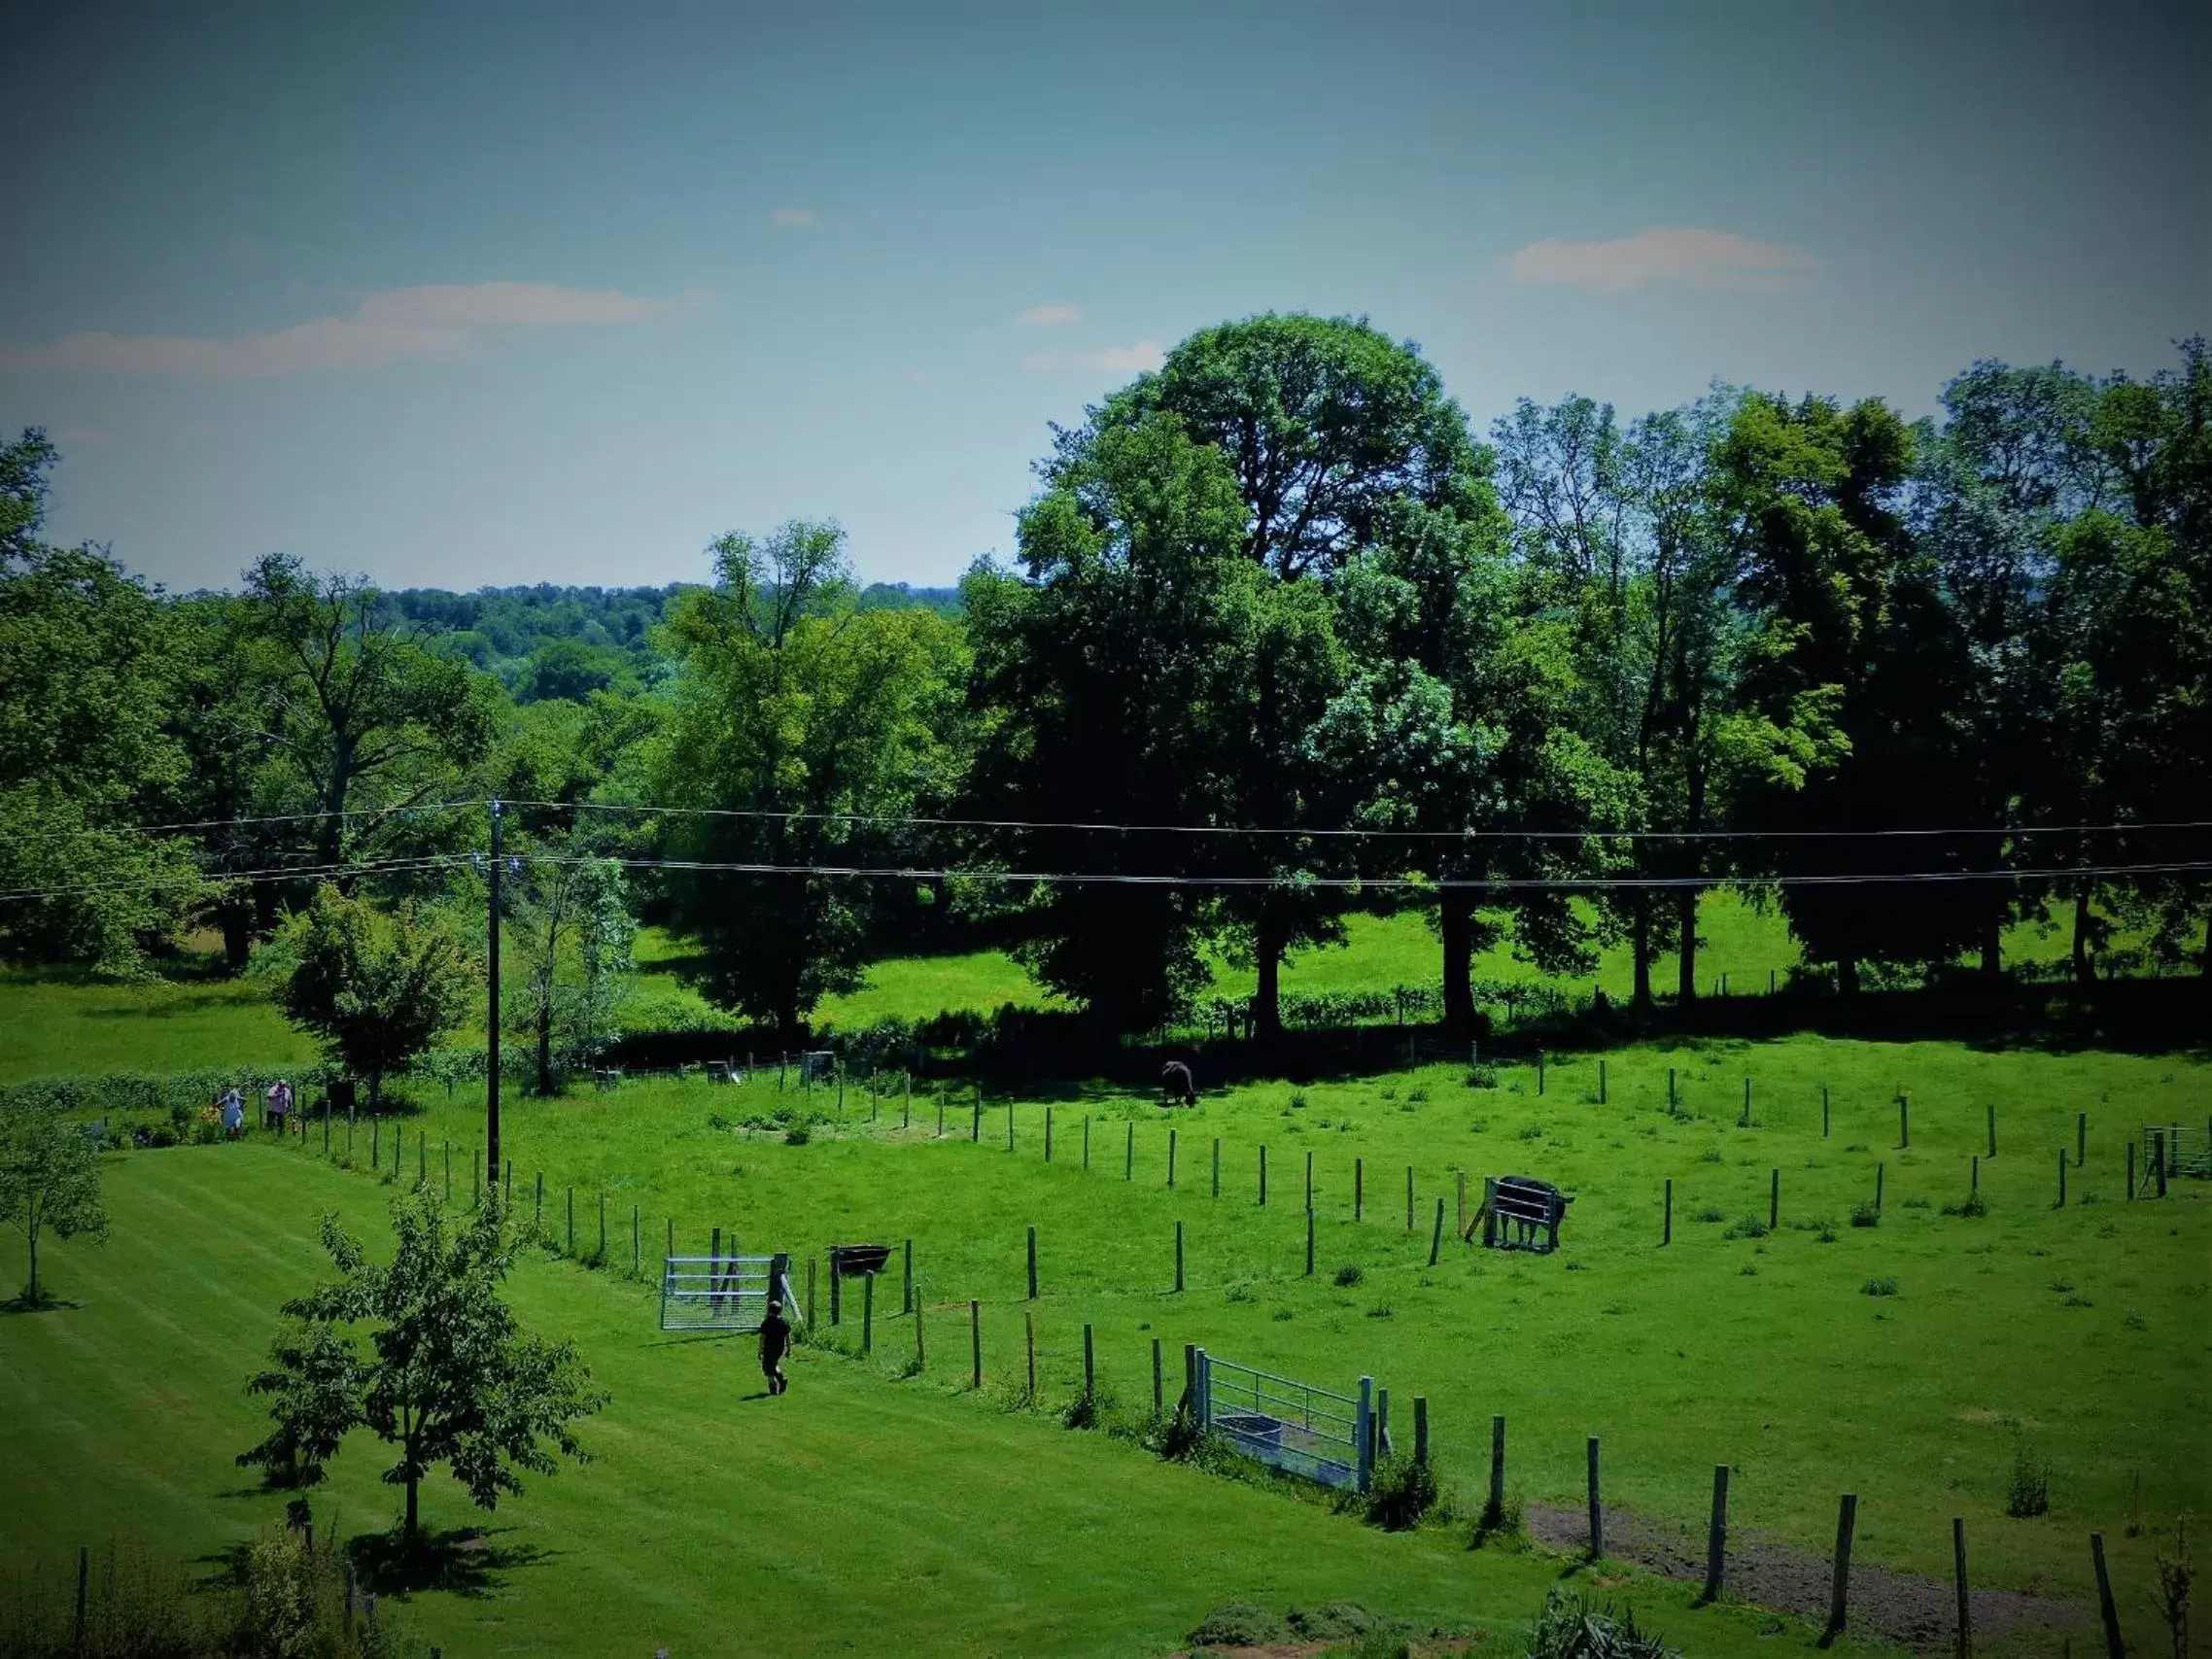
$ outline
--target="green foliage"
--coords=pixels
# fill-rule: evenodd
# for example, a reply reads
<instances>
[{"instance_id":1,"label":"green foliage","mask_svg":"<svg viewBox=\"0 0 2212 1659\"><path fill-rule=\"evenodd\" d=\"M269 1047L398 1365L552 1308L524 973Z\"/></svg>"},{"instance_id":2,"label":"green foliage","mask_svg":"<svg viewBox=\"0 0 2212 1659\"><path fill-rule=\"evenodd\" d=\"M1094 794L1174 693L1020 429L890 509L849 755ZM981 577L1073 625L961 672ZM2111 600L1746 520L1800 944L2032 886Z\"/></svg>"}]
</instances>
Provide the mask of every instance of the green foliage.
<instances>
[{"instance_id":1,"label":"green foliage","mask_svg":"<svg viewBox=\"0 0 2212 1659\"><path fill-rule=\"evenodd\" d=\"M1656 1635L1639 1630L1631 1608L1616 1618L1608 1602L1602 1609L1594 1607L1588 1598L1558 1587L1549 1592L1528 1638L1527 1659L1680 1659L1679 1651L1667 1647Z\"/></svg>"},{"instance_id":2,"label":"green foliage","mask_svg":"<svg viewBox=\"0 0 2212 1659\"><path fill-rule=\"evenodd\" d=\"M457 1229L427 1189L394 1204L395 1256L389 1266L373 1263L331 1215L325 1218L321 1238L339 1274L283 1307L294 1328L273 1348L274 1365L250 1379L248 1393L271 1399L272 1433L236 1461L264 1469L277 1484L314 1484L353 1428L364 1427L399 1453L382 1478L405 1489L404 1536L418 1533L418 1483L444 1463L476 1504L488 1510L522 1488L517 1469L551 1474L558 1454L584 1459L571 1425L605 1403L571 1342L550 1343L523 1331L499 1293L523 1240L493 1202ZM364 1353L352 1331L365 1324L368 1347Z\"/></svg>"},{"instance_id":3,"label":"green foliage","mask_svg":"<svg viewBox=\"0 0 2212 1659\"><path fill-rule=\"evenodd\" d=\"M281 947L292 967L275 993L288 1019L322 1041L332 1059L367 1079L370 1110L377 1109L386 1074L398 1071L466 1015L473 986L472 963L467 948L442 924L408 903L390 913L324 885L307 910L292 918Z\"/></svg>"},{"instance_id":4,"label":"green foliage","mask_svg":"<svg viewBox=\"0 0 2212 1659\"><path fill-rule=\"evenodd\" d=\"M1395 1532L1412 1529L1439 1503L1440 1493L1434 1466L1405 1454L1390 1454L1376 1464L1365 1502L1365 1517L1371 1523Z\"/></svg>"},{"instance_id":5,"label":"green foliage","mask_svg":"<svg viewBox=\"0 0 2212 1659\"><path fill-rule=\"evenodd\" d=\"M2016 1441L2014 1462L2007 1493L2006 1513L2013 1518L2031 1518L2047 1514L2050 1508L2050 1466L2046 1460L2029 1450L2023 1438Z\"/></svg>"},{"instance_id":6,"label":"green foliage","mask_svg":"<svg viewBox=\"0 0 2212 1659\"><path fill-rule=\"evenodd\" d=\"M858 986L873 933L889 915L890 884L806 873L809 868L899 863L908 844L896 827L852 816L924 814L944 800L958 771L957 701L966 656L956 629L928 609L859 609L836 525L788 523L762 543L733 533L714 543L717 586L685 595L667 631L679 667L672 713L645 770L659 804L702 811L664 819L663 847L675 859L775 866L773 873L675 873L667 883L672 916L702 943L701 985L716 1002L776 1024L781 1041L792 1045L822 995Z\"/></svg>"},{"instance_id":7,"label":"green foliage","mask_svg":"<svg viewBox=\"0 0 2212 1659\"><path fill-rule=\"evenodd\" d=\"M0 1096L0 1224L19 1229L26 1241L29 1272L17 1305L27 1309L44 1305L48 1297L39 1278L39 1242L47 1231L65 1239L84 1234L105 1239L108 1220L102 1204L99 1147L85 1125L66 1121L38 1102L12 1091Z\"/></svg>"}]
</instances>

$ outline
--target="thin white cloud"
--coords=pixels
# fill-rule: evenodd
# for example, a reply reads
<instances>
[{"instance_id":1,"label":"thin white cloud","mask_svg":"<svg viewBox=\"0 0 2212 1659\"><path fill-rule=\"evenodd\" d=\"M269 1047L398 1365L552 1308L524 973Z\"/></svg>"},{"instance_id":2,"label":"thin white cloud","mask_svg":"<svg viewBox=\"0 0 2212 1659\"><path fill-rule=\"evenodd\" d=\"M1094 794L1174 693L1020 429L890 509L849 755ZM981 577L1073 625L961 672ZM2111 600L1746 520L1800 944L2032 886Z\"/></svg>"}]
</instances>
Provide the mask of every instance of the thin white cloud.
<instances>
[{"instance_id":1,"label":"thin white cloud","mask_svg":"<svg viewBox=\"0 0 2212 1659\"><path fill-rule=\"evenodd\" d=\"M1653 226L1628 238L1581 243L1549 238L1520 249L1502 260L1512 280L1519 284L1579 287L1613 295L1663 282L1712 290L1774 292L1806 279L1816 267L1813 257L1801 249L1709 229Z\"/></svg>"},{"instance_id":2,"label":"thin white cloud","mask_svg":"<svg viewBox=\"0 0 2212 1659\"><path fill-rule=\"evenodd\" d=\"M403 361L452 359L479 345L487 331L505 328L638 324L708 298L706 291L692 290L675 298L646 298L609 291L586 291L546 284L494 282L470 285L429 285L370 294L351 318L319 320L267 333L225 338L81 332L45 346L26 347L0 342L0 370L108 373L227 379L265 377L311 371L377 368Z\"/></svg>"},{"instance_id":3,"label":"thin white cloud","mask_svg":"<svg viewBox=\"0 0 2212 1659\"><path fill-rule=\"evenodd\" d=\"M1059 372L1085 370L1106 373L1131 373L1158 369L1163 360L1161 348L1154 341L1144 340L1130 346L1107 348L1089 352L1070 352L1058 351L1031 354L1022 360L1022 369L1032 372Z\"/></svg>"},{"instance_id":4,"label":"thin white cloud","mask_svg":"<svg viewBox=\"0 0 2212 1659\"><path fill-rule=\"evenodd\" d=\"M1068 325L1078 322L1081 316L1079 308L1071 304L1047 304L1033 307L1021 312L1017 320L1020 325L1034 327L1053 327Z\"/></svg>"},{"instance_id":5,"label":"thin white cloud","mask_svg":"<svg viewBox=\"0 0 2212 1659\"><path fill-rule=\"evenodd\" d=\"M772 223L782 226L812 226L817 223L817 214L812 210L788 208L773 209L769 216Z\"/></svg>"}]
</instances>

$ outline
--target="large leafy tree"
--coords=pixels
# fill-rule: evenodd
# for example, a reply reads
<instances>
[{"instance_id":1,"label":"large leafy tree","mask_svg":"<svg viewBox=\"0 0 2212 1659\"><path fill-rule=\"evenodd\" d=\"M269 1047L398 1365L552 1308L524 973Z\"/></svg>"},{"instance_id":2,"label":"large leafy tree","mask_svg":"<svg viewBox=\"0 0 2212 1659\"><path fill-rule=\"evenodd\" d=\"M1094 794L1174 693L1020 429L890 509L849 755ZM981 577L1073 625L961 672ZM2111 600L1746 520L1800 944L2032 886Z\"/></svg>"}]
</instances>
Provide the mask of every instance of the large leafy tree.
<instances>
[{"instance_id":1,"label":"large leafy tree","mask_svg":"<svg viewBox=\"0 0 2212 1659\"><path fill-rule=\"evenodd\" d=\"M1266 314L1199 330L1173 348L1162 363L1090 411L1086 426L1056 432L1055 457L1044 468L1049 482L1059 469L1085 467L1084 453L1106 429L1130 426L1155 413L1174 415L1191 440L1217 448L1228 465L1245 512L1240 537L1243 555L1285 578L1326 574L1371 539L1386 508L1400 498L1434 506L1473 507L1481 471L1463 411L1443 391L1440 378L1412 342L1396 342L1362 319Z\"/></svg>"},{"instance_id":2,"label":"large leafy tree","mask_svg":"<svg viewBox=\"0 0 2212 1659\"><path fill-rule=\"evenodd\" d=\"M524 1240L495 1200L458 1227L427 1189L393 1206L394 1252L388 1265L370 1261L363 1245L326 1215L321 1235L338 1275L282 1307L293 1328L275 1343L271 1365L249 1380L248 1393L270 1400L271 1433L236 1460L284 1484L315 1484L353 1429L364 1428L397 1451L382 1479L404 1489L403 1538L418 1537L420 1482L442 1464L486 1511L524 1489L519 1471L552 1473L559 1456L586 1459L573 1426L605 1402L571 1342L553 1343L525 1331L499 1292Z\"/></svg>"},{"instance_id":3,"label":"large leafy tree","mask_svg":"<svg viewBox=\"0 0 2212 1659\"><path fill-rule=\"evenodd\" d=\"M276 988L276 1000L292 1022L321 1039L331 1057L368 1081L371 1111L378 1107L385 1076L400 1069L467 1015L476 984L469 950L441 920L407 901L389 911L325 883L306 910L293 916L279 944L293 965Z\"/></svg>"},{"instance_id":4,"label":"large leafy tree","mask_svg":"<svg viewBox=\"0 0 2212 1659\"><path fill-rule=\"evenodd\" d=\"M45 1305L48 1298L40 1281L39 1245L46 1232L67 1239L84 1233L104 1240L108 1224L101 1200L99 1152L85 1125L64 1121L44 1105L20 1096L0 1101L0 1222L22 1231L28 1250L28 1279L17 1305L30 1309Z\"/></svg>"},{"instance_id":5,"label":"large leafy tree","mask_svg":"<svg viewBox=\"0 0 2212 1659\"><path fill-rule=\"evenodd\" d=\"M325 868L334 866L382 845L420 844L425 834L451 839L449 824L426 830L398 817L408 810L461 789L495 734L498 681L472 672L457 657L432 648L422 630L360 577L310 572L294 556L271 554L245 571L244 603L231 612L242 638L259 729L240 733L282 776L262 788L295 802L294 810L318 813L300 848Z\"/></svg>"},{"instance_id":6,"label":"large leafy tree","mask_svg":"<svg viewBox=\"0 0 2212 1659\"><path fill-rule=\"evenodd\" d=\"M1934 964L1951 960L1978 938L1974 900L1966 882L1900 884L1908 875L1965 867L1972 851L1950 839L1875 833L1955 827L1973 808L1971 784L1954 764L1953 719L1968 694L1969 659L1932 561L1918 549L1902 517L1902 489L1914 464L1913 432L1875 398L1848 407L1811 396L1797 402L1753 393L1740 402L1716 457L1744 551L1740 596L1760 629L1742 676L1747 716L1735 732L1745 826L1776 834L1759 858L1764 872L1801 879L1783 889L1783 911L1809 960L1834 964L1840 990L1855 990L1862 963Z\"/></svg>"},{"instance_id":7,"label":"large leafy tree","mask_svg":"<svg viewBox=\"0 0 2212 1659\"><path fill-rule=\"evenodd\" d=\"M837 868L879 867L917 851L916 835L889 820L926 813L954 787L960 753L959 689L965 677L964 648L955 626L932 611L860 608L836 525L791 522L762 541L732 533L712 545L717 582L677 601L666 635L679 664L671 710L644 771L658 803L678 810L663 819L671 916L703 945L705 988L716 1001L776 1024L784 1042L795 1043L819 997L859 984L876 925L889 897L887 879L836 875ZM686 864L754 866L742 870L681 869Z\"/></svg>"},{"instance_id":8,"label":"large leafy tree","mask_svg":"<svg viewBox=\"0 0 2212 1659\"><path fill-rule=\"evenodd\" d=\"M51 547L38 539L54 451L36 428L0 448L0 890L12 895L0 908L0 953L35 959L80 959L118 976L143 972L148 949L172 933L202 890L189 845L141 833L134 827L168 805L183 775L184 757L165 724L174 674L171 632L158 598L100 549Z\"/></svg>"},{"instance_id":9,"label":"large leafy tree","mask_svg":"<svg viewBox=\"0 0 2212 1659\"><path fill-rule=\"evenodd\" d=\"M1104 430L1061 463L1020 519L1020 575L981 567L962 585L975 660L972 701L982 724L972 788L992 817L1044 825L1225 825L1223 763L1255 666L1242 650L1270 576L1243 553L1245 510L1221 451L1192 441L1174 416L1154 415ZM1013 867L1113 879L1041 884L1032 895L1020 955L1043 983L1089 1007L1107 1029L1147 1029L1205 983L1199 947L1212 921L1205 893L1181 881L1205 860L1190 836L1042 826L996 840L993 851Z\"/></svg>"}]
</instances>

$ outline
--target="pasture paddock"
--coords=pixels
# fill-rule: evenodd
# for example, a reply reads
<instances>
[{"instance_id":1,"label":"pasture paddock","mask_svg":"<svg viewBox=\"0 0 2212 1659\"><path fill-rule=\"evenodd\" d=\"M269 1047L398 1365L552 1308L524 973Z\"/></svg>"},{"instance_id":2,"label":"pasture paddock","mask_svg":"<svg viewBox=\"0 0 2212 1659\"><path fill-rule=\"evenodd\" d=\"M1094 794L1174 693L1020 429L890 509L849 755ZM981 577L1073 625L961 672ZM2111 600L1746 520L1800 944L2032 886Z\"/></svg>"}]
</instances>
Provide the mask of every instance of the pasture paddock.
<instances>
[{"instance_id":1,"label":"pasture paddock","mask_svg":"<svg viewBox=\"0 0 2212 1659\"><path fill-rule=\"evenodd\" d=\"M1515 1485L1536 1502L1577 1502L1591 1434L1606 1440L1607 1503L1686 1529L1702 1526L1715 1464L1734 1469L1733 1525L1815 1555L1831 1545L1838 1494L1858 1495L1857 1561L1942 1577L1952 1567L1951 1518L1963 1512L1974 1532L1976 1582L2091 1600L2087 1534L2105 1532L2127 1625L2150 1632L2155 1549L2179 1511L2206 1512L2210 1459L2175 1455L2174 1424L2202 1446L2212 1189L2175 1181L2165 1201L2126 1202L2123 1158L2143 1121L2185 1122L2212 1097L2208 1068L2186 1058L1798 1039L1760 1044L1717 1040L1613 1051L1600 1106L1596 1056L1551 1055L1539 1097L1533 1067L1498 1069L1495 1088L1471 1088L1464 1064L1346 1082L1213 1089L1170 1119L1146 1090L1091 1087L1016 1102L1016 1140L935 1132L936 1115L815 1122L808 1145L730 1124L796 1103L767 1081L737 1089L666 1080L508 1109L519 1171L671 1219L695 1249L715 1224L808 1254L853 1235L912 1241L921 1302L939 1324L981 1302L993 1386L1022 1368L1015 1310L1034 1314L1041 1391L1048 1402L1077 1392L1083 1327L1093 1327L1102 1389L1142 1400L1154 1337L1330 1387L1370 1374L1401 1400L1426 1397L1442 1483L1479 1509L1494 1414L1513 1422ZM1450 1244L1432 1269L1430 1236L1384 1203L1353 1220L1359 1163L1412 1172L1417 1203L1456 1194L1457 1177L1519 1173L1554 1182L1576 1199L1557 1255L1538 1258ZM1043 1160L1042 1118L1050 1107L1064 1136L1080 1116L1134 1149L1133 1161ZM1259 1202L1263 1152L1314 1163L1315 1273L1299 1202ZM1223 1140L1223 1183L1165 1184L1169 1126L1194 1144ZM2003 1513L2017 1456L2052 1464L2052 1513L2022 1521ZM475 1133L472 1114L438 1102L423 1119L433 1140ZM2055 1155L2086 1156L2056 1209ZM892 1321L878 1321L878 1356L909 1352ZM2144 1537L2126 1537L2135 1480L2143 1489ZM1026 1240L1039 1235L1038 1297L1028 1301ZM1899 1147L1898 1094L1912 1096L1911 1146ZM926 1376L954 1389L968 1368L946 1363ZM1882 1183L1878 1224L1850 1225ZM1995 1105L2003 1152L1987 1153L1989 1106ZM1186 1291L1174 1291L1177 1231L1182 1231ZM1674 1184L1673 1240L1664 1243L1667 1183ZM1746 1075L1758 1108L1742 1118Z\"/></svg>"},{"instance_id":2,"label":"pasture paddock","mask_svg":"<svg viewBox=\"0 0 2212 1659\"><path fill-rule=\"evenodd\" d=\"M1161 1462L1122 1439L1060 1429L1056 1418L954 1396L950 1385L896 1383L884 1352L870 1365L802 1347L789 1396L767 1402L746 1338L664 1336L653 1328L654 1288L548 1259L529 1259L510 1285L518 1312L534 1329L577 1340L612 1402L580 1430L594 1461L542 1479L484 1516L441 1474L424 1486L425 1523L454 1542L448 1585L404 1598L406 1628L450 1655L705 1652L1111 1655L1158 1659L1217 1604L1240 1598L1276 1607L1347 1599L1421 1624L1490 1631L1506 1653L1559 1573L1550 1557L1466 1549L1462 1530L1388 1535L1262 1487ZM373 1240L389 1188L262 1142L120 1156L110 1163L111 1242L54 1249L54 1282L77 1305L40 1316L0 1317L0 1454L11 1501L0 1508L0 1561L71 1569L77 1545L135 1535L202 1566L282 1513L283 1495L262 1492L229 1463L264 1427L240 1386L276 1331L274 1308L317 1274L316 1216L328 1208ZM1689 1588L1630 1576L1639 1615L1717 1659L1776 1653L1770 1620L1746 1607L1692 1609ZM381 1529L396 1500L375 1478L385 1447L352 1442L313 1501L320 1537ZM1001 1381L1019 1355L1010 1343L992 1363ZM1812 1633L1797 1631L1781 1645L1811 1654ZM1837 1650L1852 1659L1875 1651L1852 1640Z\"/></svg>"}]
</instances>

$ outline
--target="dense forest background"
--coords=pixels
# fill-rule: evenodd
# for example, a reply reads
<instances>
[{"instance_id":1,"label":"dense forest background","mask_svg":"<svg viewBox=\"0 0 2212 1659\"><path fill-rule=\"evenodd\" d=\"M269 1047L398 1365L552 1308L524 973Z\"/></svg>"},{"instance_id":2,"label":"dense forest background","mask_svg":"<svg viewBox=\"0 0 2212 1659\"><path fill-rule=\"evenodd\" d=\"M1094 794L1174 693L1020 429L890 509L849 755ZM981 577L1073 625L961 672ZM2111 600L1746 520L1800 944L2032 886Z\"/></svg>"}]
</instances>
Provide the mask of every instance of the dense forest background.
<instances>
[{"instance_id":1,"label":"dense forest background","mask_svg":"<svg viewBox=\"0 0 2212 1659\"><path fill-rule=\"evenodd\" d=\"M705 585L393 591L267 554L228 593L161 594L108 549L40 539L54 447L31 429L0 453L0 954L132 976L211 932L240 972L324 891L408 918L481 915L497 797L508 906L542 1041L573 1012L596 960L642 917L696 940L695 980L711 1000L791 1036L880 955L990 939L1109 1030L1146 1029L1190 1004L1211 953L1255 971L1254 1029L1277 1025L1280 965L1362 910L1421 910L1434 925L1442 1018L1474 1025L1469 961L1501 940L1544 968L1575 972L1607 943L1634 950L1636 1002L1696 998L1699 893L1738 884L1780 906L1818 989L2005 976L2004 930L2023 917L2061 919L2085 980L2118 917L2162 966L2212 965L2212 364L2199 338L2149 380L1980 362L1946 386L1939 417L1914 423L1885 403L1719 387L1690 405L1628 418L1586 398L1521 404L1478 436L1418 350L1357 320L1267 315L1201 331L1050 439L1011 563L979 562L956 590L856 584L833 521L716 538Z\"/></svg>"}]
</instances>

